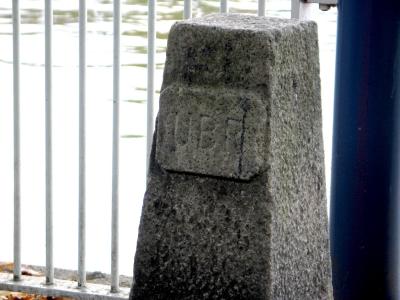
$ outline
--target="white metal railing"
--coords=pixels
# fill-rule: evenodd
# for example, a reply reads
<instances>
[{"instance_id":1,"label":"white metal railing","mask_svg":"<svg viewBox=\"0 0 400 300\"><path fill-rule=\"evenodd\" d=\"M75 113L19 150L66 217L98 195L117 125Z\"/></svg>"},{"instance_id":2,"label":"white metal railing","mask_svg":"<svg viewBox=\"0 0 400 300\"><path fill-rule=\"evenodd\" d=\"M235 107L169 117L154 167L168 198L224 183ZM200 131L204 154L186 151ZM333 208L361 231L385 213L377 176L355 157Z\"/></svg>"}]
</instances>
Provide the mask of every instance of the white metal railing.
<instances>
[{"instance_id":1,"label":"white metal railing","mask_svg":"<svg viewBox=\"0 0 400 300\"><path fill-rule=\"evenodd\" d=\"M120 91L120 29L121 17L120 0L114 0L114 38L113 42L114 46L113 55L113 138L112 161L112 224L111 241L112 245L111 254L111 292L118 292L119 288L119 218L119 113Z\"/></svg>"},{"instance_id":2,"label":"white metal railing","mask_svg":"<svg viewBox=\"0 0 400 300\"><path fill-rule=\"evenodd\" d=\"M53 249L53 213L52 190L52 117L51 113L52 95L52 27L53 23L52 10L52 0L46 0L45 3L45 125L46 163L46 222L46 284L50 285L54 283Z\"/></svg>"},{"instance_id":3,"label":"white metal railing","mask_svg":"<svg viewBox=\"0 0 400 300\"><path fill-rule=\"evenodd\" d=\"M20 30L20 19L19 0L14 0L12 8L13 18L13 84L14 106L13 110L14 118L14 193L14 280L17 281L21 279L21 216L20 171L20 85L19 87L20 79L20 46L19 42Z\"/></svg>"},{"instance_id":4,"label":"white metal railing","mask_svg":"<svg viewBox=\"0 0 400 300\"><path fill-rule=\"evenodd\" d=\"M86 150L85 135L86 131L85 120L86 115L85 113L86 91L86 27L87 17L86 0L79 0L79 219L78 242L78 287L82 288L86 286Z\"/></svg>"},{"instance_id":5,"label":"white metal railing","mask_svg":"<svg viewBox=\"0 0 400 300\"><path fill-rule=\"evenodd\" d=\"M86 202L85 175L86 154L85 139L86 63L86 27L87 17L86 0L79 0L79 218L78 241L78 289L65 282L54 279L53 251L53 212L52 189L52 42L53 13L52 8L52 0L45 0L45 105L46 199L46 270L45 287L36 281L22 281L21 270L21 207L20 184L20 45L20 17L19 0L12 0L13 32L13 84L14 106L14 263L13 280L9 280L0 274L0 289L28 292L34 292L54 296L62 295L82 299L126 299L128 294L127 289L119 289L119 225L119 115L120 93L120 40L121 6L120 0L114 0L113 7L114 14L113 23L113 126L112 169L112 196L111 267L111 286L109 290L102 288L95 288L86 283ZM147 168L148 166L154 126L153 105L155 97L155 77L156 29L156 0L148 0L148 30L147 109ZM291 18L307 19L307 11L312 3L319 3L321 9L325 10L338 4L336 0L309 0L305 2L298 0L292 0ZM184 6L183 19L192 18L192 0L184 0ZM258 16L264 16L266 8L265 0L258 0ZM229 13L228 0L220 0L220 13Z\"/></svg>"},{"instance_id":6,"label":"white metal railing","mask_svg":"<svg viewBox=\"0 0 400 300\"><path fill-rule=\"evenodd\" d=\"M148 50L147 79L147 131L146 136L147 140L146 147L147 145L146 164L146 170L148 170L149 164L151 147L152 141L152 137L154 129L154 119L153 112L154 108L155 88L155 65L156 43L156 0L148 0ZM186 3L192 0L188 0L184 3Z\"/></svg>"}]
</instances>

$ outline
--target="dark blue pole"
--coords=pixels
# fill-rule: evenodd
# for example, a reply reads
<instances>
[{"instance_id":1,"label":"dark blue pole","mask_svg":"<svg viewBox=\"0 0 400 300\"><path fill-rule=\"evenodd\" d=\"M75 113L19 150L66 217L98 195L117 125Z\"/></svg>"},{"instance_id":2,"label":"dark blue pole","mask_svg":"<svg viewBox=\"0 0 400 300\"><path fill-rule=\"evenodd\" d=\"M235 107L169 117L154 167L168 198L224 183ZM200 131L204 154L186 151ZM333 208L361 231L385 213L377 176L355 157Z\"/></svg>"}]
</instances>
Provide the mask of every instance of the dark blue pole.
<instances>
[{"instance_id":1,"label":"dark blue pole","mask_svg":"<svg viewBox=\"0 0 400 300\"><path fill-rule=\"evenodd\" d=\"M331 242L334 292L335 300L382 299L400 299L399 280L399 266L400 182L399 171L400 149L399 144L400 128L400 0L341 0L338 7L338 25L335 100L331 206Z\"/></svg>"}]
</instances>

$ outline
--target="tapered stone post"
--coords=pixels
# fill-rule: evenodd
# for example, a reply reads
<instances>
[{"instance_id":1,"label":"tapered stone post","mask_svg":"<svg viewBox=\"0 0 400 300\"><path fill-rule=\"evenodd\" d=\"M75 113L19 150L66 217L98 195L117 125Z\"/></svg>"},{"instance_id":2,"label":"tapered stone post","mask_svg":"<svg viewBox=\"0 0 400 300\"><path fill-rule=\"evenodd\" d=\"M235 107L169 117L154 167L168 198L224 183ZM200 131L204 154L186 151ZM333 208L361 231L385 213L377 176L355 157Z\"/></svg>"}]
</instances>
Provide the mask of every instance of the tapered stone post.
<instances>
[{"instance_id":1,"label":"tapered stone post","mask_svg":"<svg viewBox=\"0 0 400 300\"><path fill-rule=\"evenodd\" d=\"M132 299L331 299L331 275L327 223L322 134L317 29L316 23L232 14L228 15L214 15L177 23L170 32L158 120L153 143L147 190L145 194L134 268L134 282L131 292Z\"/></svg>"}]
</instances>

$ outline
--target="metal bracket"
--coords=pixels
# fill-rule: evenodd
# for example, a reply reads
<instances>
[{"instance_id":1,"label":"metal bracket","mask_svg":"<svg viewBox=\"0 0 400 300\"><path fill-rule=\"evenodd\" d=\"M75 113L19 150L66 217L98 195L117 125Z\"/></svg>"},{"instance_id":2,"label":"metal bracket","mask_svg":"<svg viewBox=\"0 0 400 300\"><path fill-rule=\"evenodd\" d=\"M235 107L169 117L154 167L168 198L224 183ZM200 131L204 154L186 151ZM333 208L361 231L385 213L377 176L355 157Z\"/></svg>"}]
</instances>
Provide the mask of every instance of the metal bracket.
<instances>
[{"instance_id":1,"label":"metal bracket","mask_svg":"<svg viewBox=\"0 0 400 300\"><path fill-rule=\"evenodd\" d=\"M323 11L327 11L328 10L332 7L336 7L338 3L338 0L301 0L301 2L306 3L318 3L319 5L319 9Z\"/></svg>"},{"instance_id":2,"label":"metal bracket","mask_svg":"<svg viewBox=\"0 0 400 300\"><path fill-rule=\"evenodd\" d=\"M326 11L333 7L337 6L339 0L291 0L291 18L304 20L310 18L309 14L311 10L309 9L312 3L313 4L319 4L319 9L323 11Z\"/></svg>"}]
</instances>

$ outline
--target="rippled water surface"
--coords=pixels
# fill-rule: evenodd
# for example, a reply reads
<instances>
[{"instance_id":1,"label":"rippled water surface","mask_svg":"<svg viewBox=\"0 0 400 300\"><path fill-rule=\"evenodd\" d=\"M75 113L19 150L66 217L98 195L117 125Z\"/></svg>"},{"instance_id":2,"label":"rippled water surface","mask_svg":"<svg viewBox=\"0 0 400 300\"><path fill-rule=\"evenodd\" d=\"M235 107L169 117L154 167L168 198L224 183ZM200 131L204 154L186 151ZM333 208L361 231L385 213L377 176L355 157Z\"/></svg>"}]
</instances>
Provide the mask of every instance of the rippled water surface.
<instances>
[{"instance_id":1,"label":"rippled water surface","mask_svg":"<svg viewBox=\"0 0 400 300\"><path fill-rule=\"evenodd\" d=\"M110 267L111 189L112 89L112 0L88 0L87 51L87 234L87 269L108 272ZM78 1L64 0L54 0L54 23L53 38L54 44L53 71L54 197L55 266L74 270L77 265L78 155ZM122 8L121 67L121 136L120 205L121 273L131 275L138 227L145 184L145 167L147 28L147 2L140 0L124 0ZM21 0L21 105L22 221L23 263L45 265L45 234L44 201L45 197L44 168L44 27L43 0ZM1 204L0 217L1 239L0 246L0 261L12 261L13 168L12 107L12 45L11 0L0 0L0 193ZM336 23L336 9L323 13L316 10L312 18L319 24L325 146L326 150L327 170L330 169L331 132ZM182 17L183 1L163 0L158 2L157 27L156 86L158 96L163 69L168 32L171 25ZM267 15L286 18L290 16L290 0L272 0L267 3ZM194 17L217 12L219 8L219 1L198 0L193 3ZM255 14L257 6L255 1L236 1L230 1L230 12Z\"/></svg>"}]
</instances>

